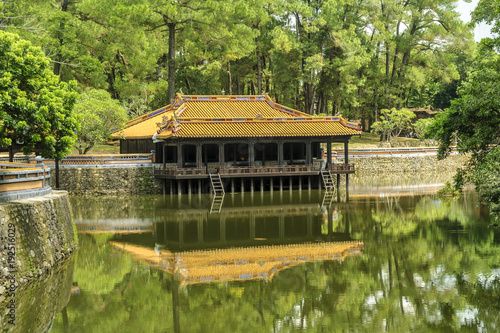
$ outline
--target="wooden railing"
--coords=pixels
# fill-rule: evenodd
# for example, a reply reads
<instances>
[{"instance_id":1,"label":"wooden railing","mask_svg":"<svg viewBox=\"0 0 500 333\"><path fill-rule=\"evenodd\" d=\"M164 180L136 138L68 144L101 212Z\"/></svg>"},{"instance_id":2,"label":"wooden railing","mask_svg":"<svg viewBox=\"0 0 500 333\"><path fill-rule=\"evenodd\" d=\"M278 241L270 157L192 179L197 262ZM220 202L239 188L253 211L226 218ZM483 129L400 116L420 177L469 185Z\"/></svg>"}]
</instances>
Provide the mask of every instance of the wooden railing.
<instances>
[{"instance_id":1,"label":"wooden railing","mask_svg":"<svg viewBox=\"0 0 500 333\"><path fill-rule=\"evenodd\" d=\"M182 168L172 167L168 167L165 169L155 169L155 176L161 176L159 175L168 176L183 176L202 175L206 175L207 173L205 168Z\"/></svg>"},{"instance_id":2,"label":"wooden railing","mask_svg":"<svg viewBox=\"0 0 500 333\"><path fill-rule=\"evenodd\" d=\"M246 166L236 167L226 167L210 169L222 176L241 175L241 176L273 174L297 174L314 172L318 173L321 170L320 163L312 163L314 164L302 165L288 165L256 166L250 167ZM179 168L175 166L169 166L163 170L163 168L155 169L155 176L184 176L207 175L211 172L204 168ZM331 164L329 170L335 173L354 173L354 164Z\"/></svg>"},{"instance_id":3,"label":"wooden railing","mask_svg":"<svg viewBox=\"0 0 500 333\"><path fill-rule=\"evenodd\" d=\"M282 166L270 166L248 167L225 167L220 169L220 175L246 174L255 174L278 173L293 173L310 172L317 171L313 165L286 165Z\"/></svg>"},{"instance_id":4,"label":"wooden railing","mask_svg":"<svg viewBox=\"0 0 500 333\"><path fill-rule=\"evenodd\" d=\"M65 158L60 161L61 165L94 165L117 164L126 164L145 163L149 163L153 162L153 154L149 154L128 154L112 155L114 154L106 155L69 155ZM54 164L54 160L44 159L43 161L45 164L52 165ZM30 156L30 163L35 163L35 156Z\"/></svg>"},{"instance_id":5,"label":"wooden railing","mask_svg":"<svg viewBox=\"0 0 500 333\"><path fill-rule=\"evenodd\" d=\"M46 189L50 191L50 170L47 166L16 163L0 162L0 202L12 200L27 196L20 193L28 191L35 192L32 190L42 190Z\"/></svg>"}]
</instances>

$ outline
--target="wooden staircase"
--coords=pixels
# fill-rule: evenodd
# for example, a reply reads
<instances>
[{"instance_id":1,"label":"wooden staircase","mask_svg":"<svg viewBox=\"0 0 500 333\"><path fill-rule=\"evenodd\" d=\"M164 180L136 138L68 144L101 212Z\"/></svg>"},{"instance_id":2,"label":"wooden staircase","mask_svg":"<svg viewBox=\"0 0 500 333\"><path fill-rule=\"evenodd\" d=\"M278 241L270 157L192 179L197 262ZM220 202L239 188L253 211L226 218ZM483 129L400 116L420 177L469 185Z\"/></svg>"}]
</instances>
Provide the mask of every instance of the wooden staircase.
<instances>
[{"instance_id":1,"label":"wooden staircase","mask_svg":"<svg viewBox=\"0 0 500 333\"><path fill-rule=\"evenodd\" d=\"M215 174L209 174L210 179L212 187L213 193L216 195L220 194L224 195L225 193L221 178L219 173Z\"/></svg>"},{"instance_id":2,"label":"wooden staircase","mask_svg":"<svg viewBox=\"0 0 500 333\"><path fill-rule=\"evenodd\" d=\"M321 170L321 174L323 181L323 183L327 191L332 190L333 192L335 188L334 185L333 179L330 171L328 170Z\"/></svg>"}]
</instances>

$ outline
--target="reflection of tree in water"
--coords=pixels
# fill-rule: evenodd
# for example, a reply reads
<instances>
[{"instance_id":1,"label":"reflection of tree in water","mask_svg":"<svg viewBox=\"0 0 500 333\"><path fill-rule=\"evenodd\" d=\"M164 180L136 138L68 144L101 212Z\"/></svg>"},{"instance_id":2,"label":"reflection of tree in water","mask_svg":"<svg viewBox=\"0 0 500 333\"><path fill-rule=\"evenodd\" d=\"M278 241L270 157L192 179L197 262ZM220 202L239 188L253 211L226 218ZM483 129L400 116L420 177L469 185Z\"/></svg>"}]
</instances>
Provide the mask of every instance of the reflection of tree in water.
<instances>
[{"instance_id":1,"label":"reflection of tree in water","mask_svg":"<svg viewBox=\"0 0 500 333\"><path fill-rule=\"evenodd\" d=\"M426 331L495 331L499 324L498 310L499 298L498 268L500 264L499 232L485 227L479 220L484 214L475 210L475 202L466 203L458 201L449 207L432 197L414 197L388 202L384 199L362 202L353 209L341 208L338 223L351 231L351 237L363 240L365 247L363 255L340 262L311 262L284 270L268 282L254 281L191 285L178 288L178 299L174 302L171 293L176 290L171 277L157 270L135 265L114 281L110 291L102 292L82 290L81 295L73 297L68 306L71 332L99 332L112 331L135 332L174 331L173 316L178 303L178 332L205 332L209 327L211 332L314 331L342 332L350 331L391 332ZM62 331L62 321L59 315L52 332ZM384 228L381 224L384 218L391 220L393 227ZM87 254L91 255L93 245L89 242ZM116 254L127 257L126 253Z\"/></svg>"},{"instance_id":2,"label":"reflection of tree in water","mask_svg":"<svg viewBox=\"0 0 500 333\"><path fill-rule=\"evenodd\" d=\"M113 234L95 234L91 235L79 234L79 247L75 260L74 279L78 284L82 290L88 291L97 294L104 294L110 292L116 284L123 280L123 278L130 270L132 265L130 258L120 255L112 250L114 249L107 244L108 240L113 237Z\"/></svg>"}]
</instances>

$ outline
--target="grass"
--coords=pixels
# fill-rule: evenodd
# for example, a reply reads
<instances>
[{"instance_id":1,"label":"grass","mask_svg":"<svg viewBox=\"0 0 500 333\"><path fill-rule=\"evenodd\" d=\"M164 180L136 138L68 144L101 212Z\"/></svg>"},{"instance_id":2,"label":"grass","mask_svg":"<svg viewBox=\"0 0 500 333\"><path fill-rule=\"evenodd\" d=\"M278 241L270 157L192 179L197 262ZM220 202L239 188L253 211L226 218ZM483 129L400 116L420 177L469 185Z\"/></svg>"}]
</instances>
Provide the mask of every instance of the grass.
<instances>
[{"instance_id":1,"label":"grass","mask_svg":"<svg viewBox=\"0 0 500 333\"><path fill-rule=\"evenodd\" d=\"M119 145L107 144L105 145L96 145L88 152L87 153L88 155L107 154L118 154L120 153L120 149ZM77 155L79 153L77 149L73 148L71 154Z\"/></svg>"},{"instance_id":2,"label":"grass","mask_svg":"<svg viewBox=\"0 0 500 333\"><path fill-rule=\"evenodd\" d=\"M362 134L358 136L353 136L349 142L349 148L355 149L362 148L379 148L381 143L379 134L372 133L362 132ZM417 146L421 145L418 139L402 137L399 137L395 140L398 142L414 142L416 147ZM333 143L332 146L334 148L342 148L344 147L342 143Z\"/></svg>"}]
</instances>

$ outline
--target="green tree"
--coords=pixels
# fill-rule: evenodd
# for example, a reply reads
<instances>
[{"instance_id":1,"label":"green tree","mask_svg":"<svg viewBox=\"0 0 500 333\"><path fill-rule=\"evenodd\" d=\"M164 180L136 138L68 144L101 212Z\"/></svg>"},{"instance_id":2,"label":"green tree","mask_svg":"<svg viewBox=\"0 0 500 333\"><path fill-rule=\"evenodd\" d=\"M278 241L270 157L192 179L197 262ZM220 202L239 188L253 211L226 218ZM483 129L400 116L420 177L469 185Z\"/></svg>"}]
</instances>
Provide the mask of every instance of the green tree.
<instances>
[{"instance_id":1,"label":"green tree","mask_svg":"<svg viewBox=\"0 0 500 333\"><path fill-rule=\"evenodd\" d=\"M391 142L393 138L397 138L403 130L409 130L412 126L411 121L415 116L415 114L407 109L404 108L399 110L394 108L390 109L382 109L381 112L380 120L373 123L372 128L372 132L376 133L381 134L382 138L387 140L387 142Z\"/></svg>"},{"instance_id":2,"label":"green tree","mask_svg":"<svg viewBox=\"0 0 500 333\"><path fill-rule=\"evenodd\" d=\"M3 120L3 129L0 133L0 140L5 145L11 145L15 142L23 145L23 151L27 154L33 151L36 146L42 148L42 156L58 160L64 157L69 151L74 142L77 123L72 113L72 109L77 97L76 88L76 82L72 81L68 83L60 82L58 77L53 74L49 67L50 61L42 52L40 48L32 46L29 41L20 39L17 35L0 31L0 84L1 88L0 99L0 108Z\"/></svg>"},{"instance_id":3,"label":"green tree","mask_svg":"<svg viewBox=\"0 0 500 333\"><path fill-rule=\"evenodd\" d=\"M78 116L80 123L80 128L77 134L77 138L75 146L78 150L80 154L85 154L96 144L102 143L106 142L112 132L123 128L128 119L125 109L120 105L119 101L112 99L110 94L104 90L91 89L80 95L75 105L74 112Z\"/></svg>"},{"instance_id":4,"label":"green tree","mask_svg":"<svg viewBox=\"0 0 500 333\"><path fill-rule=\"evenodd\" d=\"M497 205L500 201L500 197L489 189L489 185L496 184L489 174L493 177L498 167L498 158L487 156L492 152L496 152L497 148L493 150L489 149L489 145L500 143L500 57L495 54L488 53L483 60L479 63L477 68L462 85L458 91L459 97L452 101L452 106L436 116L435 121L426 132L426 137L435 139L439 141L438 159L446 158L450 151L450 146L456 142L458 151L463 154L470 153L471 157L466 167L459 169L455 177L455 185L457 189L470 182L475 182L476 187L484 202L489 204L493 214L498 215Z\"/></svg>"}]
</instances>

